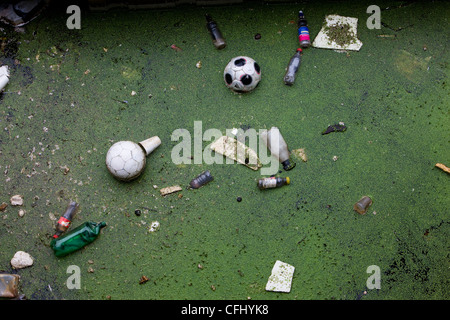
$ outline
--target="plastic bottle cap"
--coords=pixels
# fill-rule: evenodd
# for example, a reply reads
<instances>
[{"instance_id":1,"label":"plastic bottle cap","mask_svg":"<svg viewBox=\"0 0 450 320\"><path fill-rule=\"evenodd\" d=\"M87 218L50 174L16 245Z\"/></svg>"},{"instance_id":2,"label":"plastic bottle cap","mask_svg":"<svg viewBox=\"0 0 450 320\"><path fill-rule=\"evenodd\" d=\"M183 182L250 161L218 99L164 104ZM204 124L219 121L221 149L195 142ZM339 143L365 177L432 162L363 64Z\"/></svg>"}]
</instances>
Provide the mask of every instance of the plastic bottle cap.
<instances>
[{"instance_id":1,"label":"plastic bottle cap","mask_svg":"<svg viewBox=\"0 0 450 320\"><path fill-rule=\"evenodd\" d=\"M297 48L297 51L302 52L302 49L301 48Z\"/></svg>"},{"instance_id":2,"label":"plastic bottle cap","mask_svg":"<svg viewBox=\"0 0 450 320\"><path fill-rule=\"evenodd\" d=\"M289 186L290 182L290 178L288 177L286 177L286 184L288 184Z\"/></svg>"}]
</instances>

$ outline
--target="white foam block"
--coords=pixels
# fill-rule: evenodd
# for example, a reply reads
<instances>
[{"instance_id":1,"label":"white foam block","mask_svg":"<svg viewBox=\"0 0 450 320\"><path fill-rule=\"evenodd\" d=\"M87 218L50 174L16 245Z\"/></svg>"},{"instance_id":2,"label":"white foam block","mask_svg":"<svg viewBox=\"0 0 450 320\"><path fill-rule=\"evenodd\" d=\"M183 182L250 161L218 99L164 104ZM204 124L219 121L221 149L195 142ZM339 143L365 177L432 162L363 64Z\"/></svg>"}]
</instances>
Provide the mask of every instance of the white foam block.
<instances>
[{"instance_id":1,"label":"white foam block","mask_svg":"<svg viewBox=\"0 0 450 320\"><path fill-rule=\"evenodd\" d=\"M295 267L281 261L277 260L273 268L270 276L266 285L266 291L285 292L290 292L291 288L292 278L294 273Z\"/></svg>"},{"instance_id":2,"label":"white foam block","mask_svg":"<svg viewBox=\"0 0 450 320\"><path fill-rule=\"evenodd\" d=\"M341 15L327 15L325 18L326 24L320 31L313 42L312 46L318 48L330 49L341 50L350 50L359 51L363 43L357 38L357 26L358 18L339 16ZM350 32L353 32L354 38L352 42L343 46L338 44L330 39L327 34L325 28L330 27L337 24L343 25L347 23L350 27Z\"/></svg>"}]
</instances>

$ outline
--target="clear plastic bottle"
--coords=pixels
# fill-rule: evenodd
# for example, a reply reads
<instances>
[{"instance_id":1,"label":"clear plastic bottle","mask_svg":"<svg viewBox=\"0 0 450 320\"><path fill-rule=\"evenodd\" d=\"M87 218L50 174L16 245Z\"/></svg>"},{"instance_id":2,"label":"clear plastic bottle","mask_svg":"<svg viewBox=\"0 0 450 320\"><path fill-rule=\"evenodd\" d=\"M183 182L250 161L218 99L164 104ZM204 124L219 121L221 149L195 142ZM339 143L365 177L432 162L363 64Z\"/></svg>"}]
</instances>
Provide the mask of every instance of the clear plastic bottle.
<instances>
[{"instance_id":1,"label":"clear plastic bottle","mask_svg":"<svg viewBox=\"0 0 450 320\"><path fill-rule=\"evenodd\" d=\"M226 47L226 43L224 38L223 37L221 32L218 27L216 22L213 20L209 14L205 14L205 15L207 22L207 28L212 38L214 46L218 49L222 49Z\"/></svg>"},{"instance_id":2,"label":"clear plastic bottle","mask_svg":"<svg viewBox=\"0 0 450 320\"><path fill-rule=\"evenodd\" d=\"M278 177L267 177L269 178L265 178L259 179L257 184L258 188L262 190L264 189L275 188L290 184L290 180L289 177L284 178Z\"/></svg>"},{"instance_id":3,"label":"clear plastic bottle","mask_svg":"<svg viewBox=\"0 0 450 320\"><path fill-rule=\"evenodd\" d=\"M261 138L271 153L271 155L278 159L283 166L284 170L288 171L292 169L296 166L296 163L291 161L290 157L290 153L287 145L278 128L274 127L267 131L263 131L261 134Z\"/></svg>"},{"instance_id":4,"label":"clear plastic bottle","mask_svg":"<svg viewBox=\"0 0 450 320\"><path fill-rule=\"evenodd\" d=\"M53 234L53 238L57 238L64 232L68 229L73 219L77 212L79 207L78 203L74 202L70 202L65 212L59 219L57 222L56 227L56 231L54 235Z\"/></svg>"},{"instance_id":5,"label":"clear plastic bottle","mask_svg":"<svg viewBox=\"0 0 450 320\"><path fill-rule=\"evenodd\" d=\"M288 65L286 73L284 77L284 81L286 85L292 86L295 80L295 77L300 65L301 61L301 57L302 49L298 48L295 53L291 58Z\"/></svg>"},{"instance_id":6,"label":"clear plastic bottle","mask_svg":"<svg viewBox=\"0 0 450 320\"><path fill-rule=\"evenodd\" d=\"M309 30L307 23L307 22L302 11L299 11L298 24L298 35L301 47L306 48L310 47L311 45Z\"/></svg>"}]
</instances>

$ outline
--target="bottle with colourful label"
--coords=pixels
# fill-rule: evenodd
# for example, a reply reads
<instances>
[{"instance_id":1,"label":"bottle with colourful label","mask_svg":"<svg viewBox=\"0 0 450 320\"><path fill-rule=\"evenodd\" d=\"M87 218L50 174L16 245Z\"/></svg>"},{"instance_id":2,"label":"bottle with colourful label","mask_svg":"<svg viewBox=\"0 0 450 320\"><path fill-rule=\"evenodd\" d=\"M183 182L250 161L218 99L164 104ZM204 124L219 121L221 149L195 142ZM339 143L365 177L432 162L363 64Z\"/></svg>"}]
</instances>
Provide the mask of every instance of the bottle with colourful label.
<instances>
[{"instance_id":1,"label":"bottle with colourful label","mask_svg":"<svg viewBox=\"0 0 450 320\"><path fill-rule=\"evenodd\" d=\"M57 222L56 227L56 231L54 235L53 234L53 238L57 238L68 229L74 217L77 212L79 207L78 203L77 203L73 201L69 203L65 212L59 219Z\"/></svg>"},{"instance_id":2,"label":"bottle with colourful label","mask_svg":"<svg viewBox=\"0 0 450 320\"><path fill-rule=\"evenodd\" d=\"M307 22L302 11L299 11L298 28L298 34L301 47L306 48L310 47L311 45L310 37Z\"/></svg>"}]
</instances>

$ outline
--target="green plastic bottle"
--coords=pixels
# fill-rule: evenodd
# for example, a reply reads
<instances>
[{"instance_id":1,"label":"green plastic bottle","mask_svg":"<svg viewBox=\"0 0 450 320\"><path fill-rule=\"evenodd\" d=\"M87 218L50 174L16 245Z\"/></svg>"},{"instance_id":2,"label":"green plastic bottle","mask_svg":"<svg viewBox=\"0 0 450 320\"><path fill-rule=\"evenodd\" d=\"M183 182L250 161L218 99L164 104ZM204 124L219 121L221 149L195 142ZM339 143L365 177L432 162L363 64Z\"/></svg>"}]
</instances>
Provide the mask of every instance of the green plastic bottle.
<instances>
[{"instance_id":1,"label":"green plastic bottle","mask_svg":"<svg viewBox=\"0 0 450 320\"><path fill-rule=\"evenodd\" d=\"M85 222L71 231L65 235L58 238L53 239L50 244L50 245L54 252L57 257L62 257L82 248L83 247L92 242L99 236L101 228L106 226L105 222L96 223L92 222Z\"/></svg>"}]
</instances>

